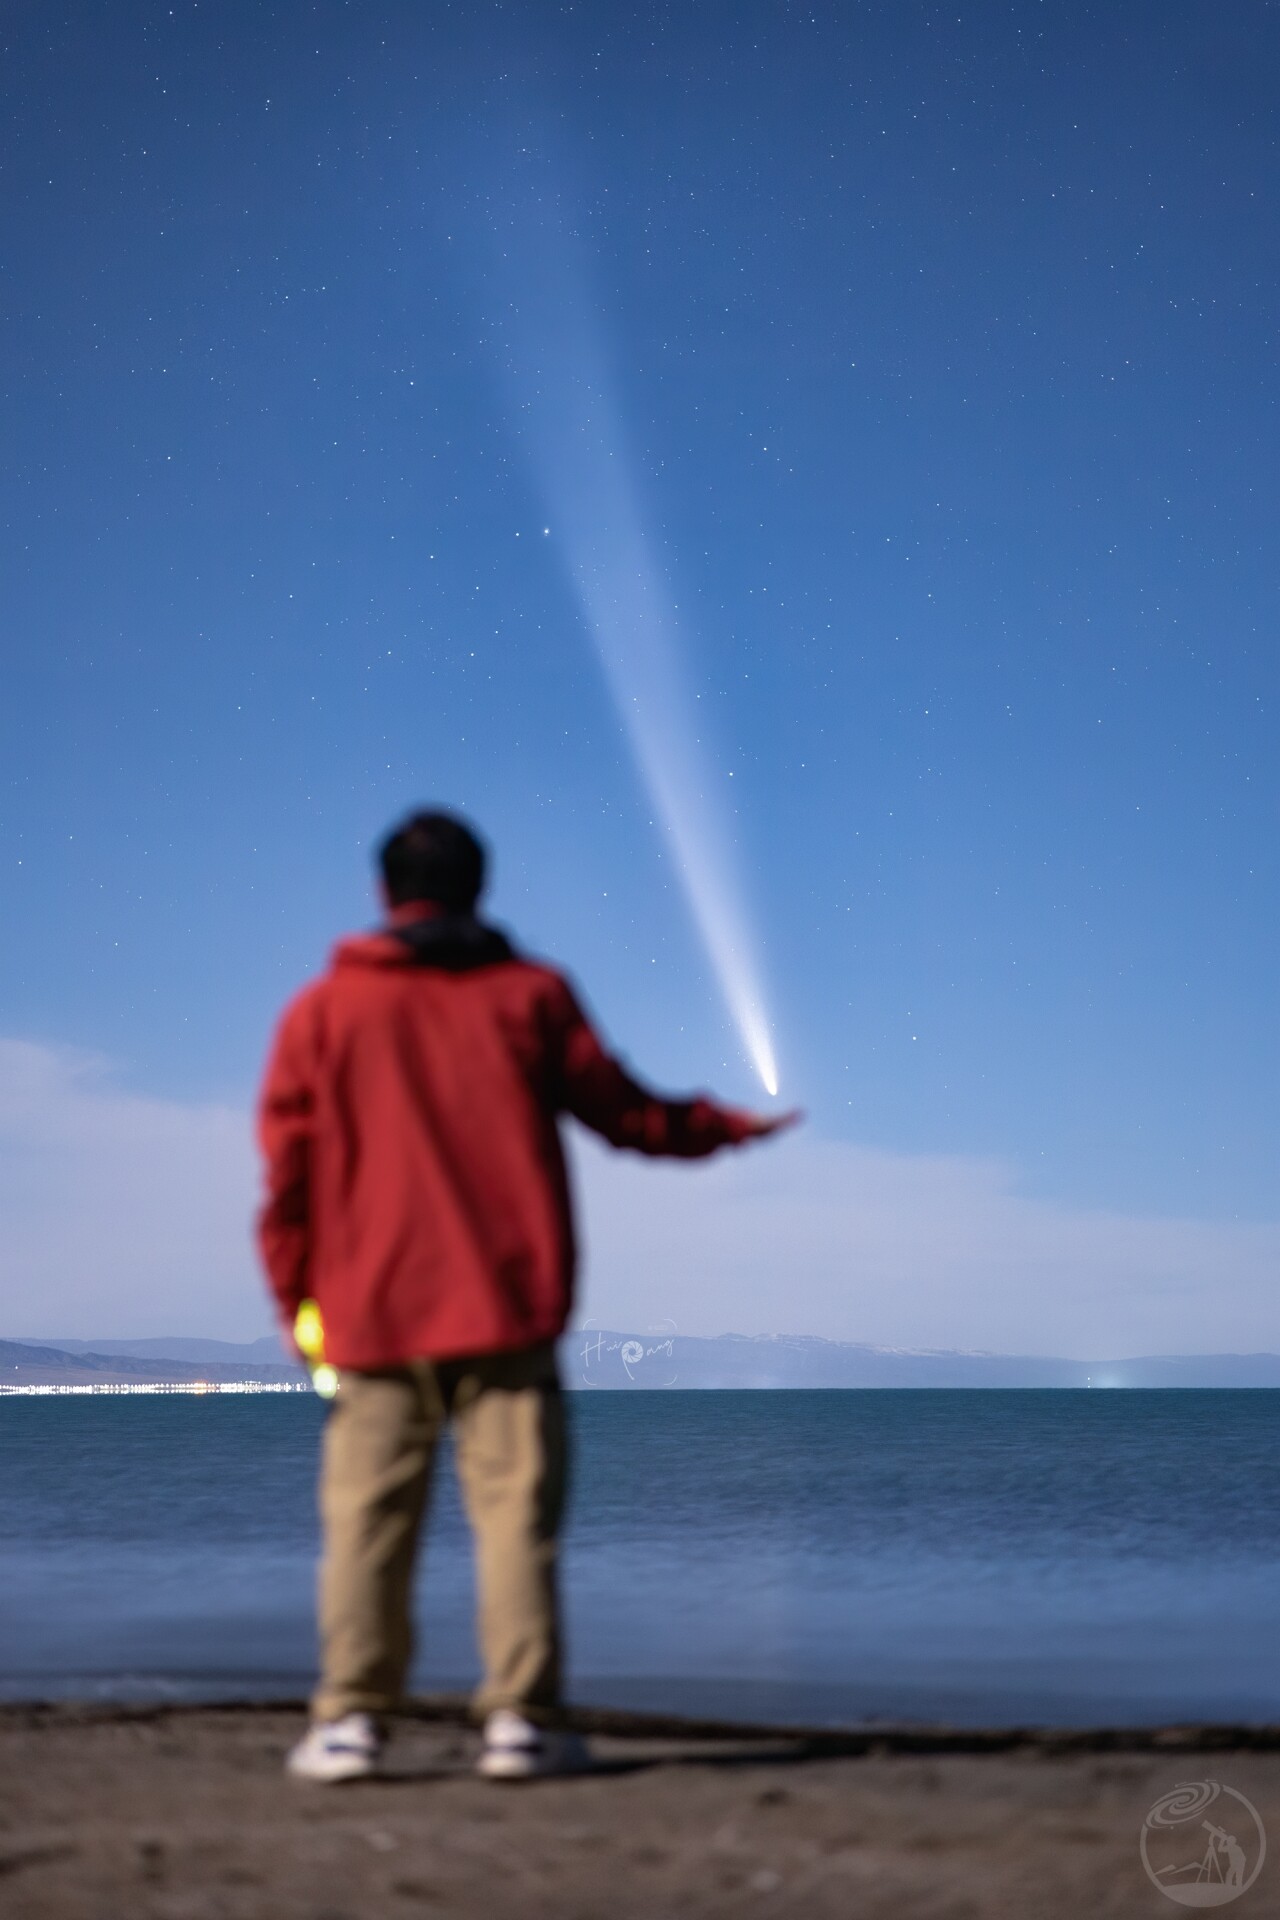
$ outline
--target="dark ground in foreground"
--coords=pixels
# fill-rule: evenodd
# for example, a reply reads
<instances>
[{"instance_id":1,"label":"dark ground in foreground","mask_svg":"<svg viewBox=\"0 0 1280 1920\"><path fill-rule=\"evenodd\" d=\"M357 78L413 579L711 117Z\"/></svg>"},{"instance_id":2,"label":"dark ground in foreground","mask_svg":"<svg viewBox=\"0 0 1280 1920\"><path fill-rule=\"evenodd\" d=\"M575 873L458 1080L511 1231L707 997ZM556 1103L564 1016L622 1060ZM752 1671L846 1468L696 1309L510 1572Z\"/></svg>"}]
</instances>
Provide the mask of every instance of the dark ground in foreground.
<instances>
[{"instance_id":1,"label":"dark ground in foreground","mask_svg":"<svg viewBox=\"0 0 1280 1920\"><path fill-rule=\"evenodd\" d=\"M0 1913L12 1920L369 1920L374 1916L625 1917L780 1915L851 1920L1044 1920L1167 1915L1180 1910L1146 1880L1137 1847L1145 1813L1176 1782L1213 1777L1252 1799L1280 1852L1280 1736L1191 1735L1133 1752L1081 1736L984 1752L886 1750L826 1754L774 1739L699 1738L614 1715L593 1742L602 1770L587 1778L499 1788L470 1776L477 1736L449 1721L409 1719L396 1730L390 1779L334 1789L300 1786L281 1775L282 1754L304 1725L300 1711L248 1707L147 1712L17 1707L0 1711ZM1242 1916L1277 1912L1280 1861L1270 1862L1233 1910Z\"/></svg>"}]
</instances>

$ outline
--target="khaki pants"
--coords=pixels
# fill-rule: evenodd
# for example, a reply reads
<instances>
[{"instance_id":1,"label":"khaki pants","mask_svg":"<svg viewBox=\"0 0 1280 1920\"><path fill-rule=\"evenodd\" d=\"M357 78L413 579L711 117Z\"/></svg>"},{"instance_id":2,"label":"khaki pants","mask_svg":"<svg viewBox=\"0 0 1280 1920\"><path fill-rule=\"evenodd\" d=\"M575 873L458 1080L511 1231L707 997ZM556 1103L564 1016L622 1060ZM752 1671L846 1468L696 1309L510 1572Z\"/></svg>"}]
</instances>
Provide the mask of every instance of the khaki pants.
<instances>
[{"instance_id":1,"label":"khaki pants","mask_svg":"<svg viewBox=\"0 0 1280 1920\"><path fill-rule=\"evenodd\" d=\"M560 1657L556 1579L557 1529L563 1503L566 1436L553 1347L366 1372L344 1372L324 1433L320 1499L324 1543L318 1592L323 1673L312 1703L316 1719L393 1709L401 1700L412 1650L411 1596L414 1562L436 1445L446 1420L452 1424L461 1489L475 1542L480 1644L484 1677L473 1704L478 1715L506 1706L543 1722L554 1718L560 1702Z\"/></svg>"}]
</instances>

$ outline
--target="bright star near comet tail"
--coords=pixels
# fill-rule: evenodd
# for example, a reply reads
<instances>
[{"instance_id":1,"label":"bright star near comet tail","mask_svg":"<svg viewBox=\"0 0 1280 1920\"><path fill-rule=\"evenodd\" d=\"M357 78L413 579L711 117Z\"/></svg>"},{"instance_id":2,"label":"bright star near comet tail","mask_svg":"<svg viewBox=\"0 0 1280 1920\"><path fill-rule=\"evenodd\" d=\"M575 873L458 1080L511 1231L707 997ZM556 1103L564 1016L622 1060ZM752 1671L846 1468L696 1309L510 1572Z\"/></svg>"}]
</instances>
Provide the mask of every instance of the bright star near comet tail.
<instances>
[{"instance_id":1,"label":"bright star near comet tail","mask_svg":"<svg viewBox=\"0 0 1280 1920\"><path fill-rule=\"evenodd\" d=\"M689 907L743 1045L770 1097L778 1092L778 1074L727 808L718 796L716 776L694 728L674 600L651 555L585 274L556 214L532 198L514 209L499 242L498 276L505 300L503 368L508 397L538 478L595 650L674 859Z\"/></svg>"}]
</instances>

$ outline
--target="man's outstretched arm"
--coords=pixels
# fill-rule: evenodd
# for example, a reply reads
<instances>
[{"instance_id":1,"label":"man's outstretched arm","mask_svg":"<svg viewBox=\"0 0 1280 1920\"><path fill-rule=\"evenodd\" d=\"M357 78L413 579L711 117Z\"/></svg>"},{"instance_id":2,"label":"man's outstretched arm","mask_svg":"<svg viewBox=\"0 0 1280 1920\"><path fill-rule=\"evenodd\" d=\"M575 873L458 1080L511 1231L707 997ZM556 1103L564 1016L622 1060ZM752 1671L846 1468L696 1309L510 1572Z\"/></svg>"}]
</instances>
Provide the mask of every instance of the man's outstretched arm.
<instances>
[{"instance_id":1,"label":"man's outstretched arm","mask_svg":"<svg viewBox=\"0 0 1280 1920\"><path fill-rule=\"evenodd\" d=\"M799 1121L799 1113L766 1116L720 1104L701 1094L685 1100L665 1099L642 1086L605 1049L568 985L560 982L563 997L556 1009L558 1069L558 1105L614 1145L656 1156L694 1158L781 1130Z\"/></svg>"}]
</instances>

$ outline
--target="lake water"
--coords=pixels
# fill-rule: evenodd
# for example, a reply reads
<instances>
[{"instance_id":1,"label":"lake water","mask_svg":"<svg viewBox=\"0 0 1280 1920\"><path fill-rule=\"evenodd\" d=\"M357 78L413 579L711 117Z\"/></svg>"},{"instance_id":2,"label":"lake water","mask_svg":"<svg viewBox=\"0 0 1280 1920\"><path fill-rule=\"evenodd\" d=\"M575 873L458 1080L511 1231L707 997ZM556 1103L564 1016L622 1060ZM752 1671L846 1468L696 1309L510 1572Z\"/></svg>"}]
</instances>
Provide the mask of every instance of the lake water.
<instances>
[{"instance_id":1,"label":"lake water","mask_svg":"<svg viewBox=\"0 0 1280 1920\"><path fill-rule=\"evenodd\" d=\"M1187 1719L1280 1720L1280 1392L909 1391L580 1393L569 1396L576 1466L565 1558L571 1697L594 1704L825 1723L873 1718L1083 1724ZM312 1678L315 1457L323 1410L311 1396L172 1398L0 1399L0 1696L151 1699L300 1694ZM475 1676L468 1541L446 1454L419 1577L419 1688L468 1686Z\"/></svg>"}]
</instances>

